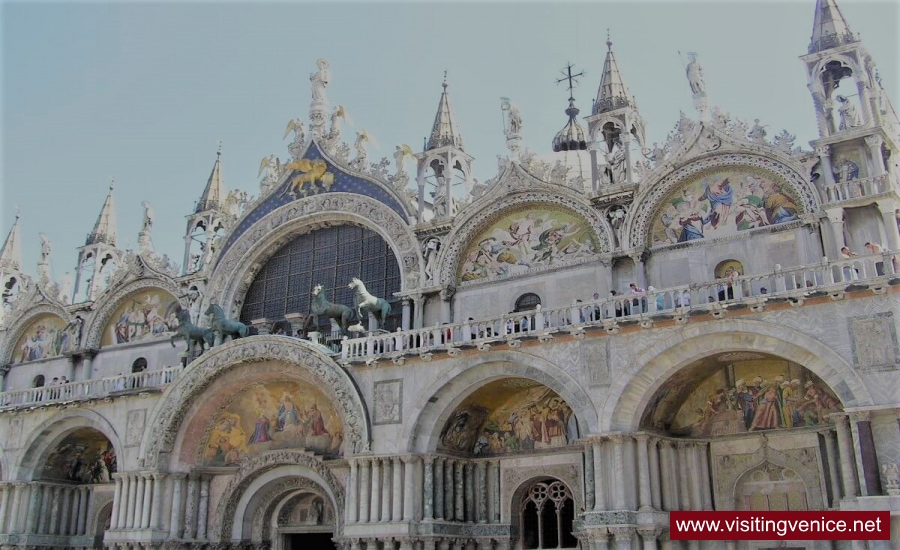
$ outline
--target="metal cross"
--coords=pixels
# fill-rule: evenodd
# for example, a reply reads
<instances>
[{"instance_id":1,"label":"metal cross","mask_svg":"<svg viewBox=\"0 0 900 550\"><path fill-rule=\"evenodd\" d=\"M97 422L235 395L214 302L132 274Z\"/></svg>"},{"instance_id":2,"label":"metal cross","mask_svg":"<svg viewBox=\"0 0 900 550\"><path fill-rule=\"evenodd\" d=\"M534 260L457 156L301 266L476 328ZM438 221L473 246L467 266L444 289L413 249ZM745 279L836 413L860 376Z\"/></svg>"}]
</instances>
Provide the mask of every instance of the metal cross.
<instances>
[{"instance_id":1,"label":"metal cross","mask_svg":"<svg viewBox=\"0 0 900 550\"><path fill-rule=\"evenodd\" d=\"M585 75L584 70L576 74L573 73L574 64L568 63L561 71L564 76L560 79L555 80L557 84L568 81L567 89L569 90L570 95L570 99L573 99L573 92L574 88L578 83L577 79Z\"/></svg>"}]
</instances>

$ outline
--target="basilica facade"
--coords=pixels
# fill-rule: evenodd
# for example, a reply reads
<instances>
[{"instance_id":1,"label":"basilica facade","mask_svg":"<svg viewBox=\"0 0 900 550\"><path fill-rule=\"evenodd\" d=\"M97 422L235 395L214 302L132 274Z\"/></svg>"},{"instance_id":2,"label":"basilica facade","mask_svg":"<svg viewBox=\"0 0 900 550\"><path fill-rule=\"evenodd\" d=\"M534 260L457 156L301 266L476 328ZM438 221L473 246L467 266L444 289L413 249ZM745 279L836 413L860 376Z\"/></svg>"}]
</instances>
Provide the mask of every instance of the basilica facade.
<instances>
[{"instance_id":1,"label":"basilica facade","mask_svg":"<svg viewBox=\"0 0 900 550\"><path fill-rule=\"evenodd\" d=\"M790 135L736 119L710 102L699 55L689 55L684 90L692 95L697 113L680 115L665 144L647 143L643 119L610 42L594 105L584 114L570 97L564 126L541 152L522 144L523 114L512 99L502 101L507 148L491 180L477 182L445 81L430 136L421 152L397 145L393 161L367 159L368 134L343 134L344 107L329 104L328 88L342 85L325 58L316 62L308 117L290 120L288 155L263 158L259 192L226 191L219 157L187 221L182 266L153 248L153 209L147 204L136 251L120 249L113 186L79 255L74 280L55 281L48 267L53 247L45 236L36 274L23 272L18 218L0 250L0 391L0 548L238 548L378 550L768 548L776 541L671 541L668 512L678 510L890 510L892 539L900 541L900 293L900 121L877 75L874 61L832 0L817 0L809 50L802 56L820 136L806 150ZM799 541L793 548L891 548L891 541Z\"/></svg>"}]
</instances>

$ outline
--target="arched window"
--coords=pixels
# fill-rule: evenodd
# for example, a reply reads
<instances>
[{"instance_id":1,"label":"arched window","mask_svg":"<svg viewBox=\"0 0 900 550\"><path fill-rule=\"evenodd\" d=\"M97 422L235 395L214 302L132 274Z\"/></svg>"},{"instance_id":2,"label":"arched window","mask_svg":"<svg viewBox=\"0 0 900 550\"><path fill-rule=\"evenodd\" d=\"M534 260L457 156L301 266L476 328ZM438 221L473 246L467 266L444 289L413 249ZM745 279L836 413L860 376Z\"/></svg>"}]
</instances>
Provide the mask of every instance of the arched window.
<instances>
[{"instance_id":1,"label":"arched window","mask_svg":"<svg viewBox=\"0 0 900 550\"><path fill-rule=\"evenodd\" d=\"M527 492L521 507L522 547L526 549L578 548L578 540L572 535L574 515L574 501L571 493L566 485L559 481L547 480L534 483Z\"/></svg>"},{"instance_id":2,"label":"arched window","mask_svg":"<svg viewBox=\"0 0 900 550\"><path fill-rule=\"evenodd\" d=\"M45 385L45 379L44 375L37 375L33 380L33 387L35 388L44 387Z\"/></svg>"},{"instance_id":3,"label":"arched window","mask_svg":"<svg viewBox=\"0 0 900 550\"><path fill-rule=\"evenodd\" d=\"M537 294L531 293L522 294L516 301L515 306L515 312L533 311L537 307L535 306L541 305L541 299Z\"/></svg>"},{"instance_id":4,"label":"arched window","mask_svg":"<svg viewBox=\"0 0 900 550\"><path fill-rule=\"evenodd\" d=\"M148 365L146 358L140 357L134 361L131 371L133 373L139 373L145 371Z\"/></svg>"}]
</instances>

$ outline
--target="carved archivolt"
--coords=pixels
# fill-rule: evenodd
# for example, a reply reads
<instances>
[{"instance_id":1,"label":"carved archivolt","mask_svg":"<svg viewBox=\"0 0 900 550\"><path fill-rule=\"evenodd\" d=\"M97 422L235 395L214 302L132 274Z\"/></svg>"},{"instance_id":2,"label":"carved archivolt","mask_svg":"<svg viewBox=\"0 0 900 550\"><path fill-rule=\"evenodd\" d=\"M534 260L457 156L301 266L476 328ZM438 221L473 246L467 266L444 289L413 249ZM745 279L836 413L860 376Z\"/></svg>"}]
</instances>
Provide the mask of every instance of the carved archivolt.
<instances>
[{"instance_id":1,"label":"carved archivolt","mask_svg":"<svg viewBox=\"0 0 900 550\"><path fill-rule=\"evenodd\" d=\"M330 470L314 455L302 451L290 450L279 450L244 459L240 464L238 473L233 477L224 491L217 507L211 539L217 541L230 538L234 524L236 510L240 500L253 481L272 469L283 466L302 466L310 469L320 476L328 485L327 489L333 494L336 502L335 510L344 510L344 490ZM306 479L292 477L280 482L272 487L273 495L281 494L287 491L308 487L319 488L318 484ZM341 513L335 513L335 520L341 530Z\"/></svg>"},{"instance_id":2,"label":"carved archivolt","mask_svg":"<svg viewBox=\"0 0 900 550\"><path fill-rule=\"evenodd\" d=\"M162 456L172 449L187 412L196 399L200 398L207 387L230 370L247 364L265 361L282 361L304 368L314 376L322 391L331 397L341 415L345 437L345 453L354 454L368 450L370 440L368 415L362 399L349 375L339 366L309 344L297 340L274 336L262 336L244 340L236 340L215 348L200 357L170 385L157 405L149 424L152 428L146 432L141 454L145 467L157 467L161 465Z\"/></svg>"},{"instance_id":3,"label":"carved archivolt","mask_svg":"<svg viewBox=\"0 0 900 550\"><path fill-rule=\"evenodd\" d=\"M280 506L284 504L281 498L285 494L296 491L302 491L320 496L327 502L331 500L322 488L315 482L309 479L300 477L289 477L270 485L266 491L259 500L261 504L254 513L252 522L251 539L255 544L271 540L272 516Z\"/></svg>"},{"instance_id":4,"label":"carved archivolt","mask_svg":"<svg viewBox=\"0 0 900 550\"><path fill-rule=\"evenodd\" d=\"M27 309L16 319L11 322L9 326L15 328L8 331L3 341L3 346L0 350L0 365L8 364L12 362L16 344L26 330L35 319L40 316L46 314L51 314L60 317L63 321L67 323L71 321L71 317L61 306L51 303L44 302Z\"/></svg>"},{"instance_id":5,"label":"carved archivolt","mask_svg":"<svg viewBox=\"0 0 900 550\"><path fill-rule=\"evenodd\" d=\"M298 235L329 224L346 223L358 225L377 232L392 248L404 274L401 283L401 290L406 291L418 288L422 280L422 258L415 235L399 214L381 202L364 196L347 193L325 193L289 203L274 210L258 221L240 236L227 250L216 266L208 285L207 303L227 304L232 306L230 314L235 316L240 310L240 304L255 276L271 255Z\"/></svg>"},{"instance_id":6,"label":"carved archivolt","mask_svg":"<svg viewBox=\"0 0 900 550\"><path fill-rule=\"evenodd\" d=\"M574 464L560 464L560 465L514 468L503 469L502 478L501 501L507 509L512 522L517 522L518 511L517 507L523 502L525 485L536 479L545 478L551 478L561 481L566 485L573 496L576 510L583 510L585 506L582 494L582 480L581 469Z\"/></svg>"},{"instance_id":7,"label":"carved archivolt","mask_svg":"<svg viewBox=\"0 0 900 550\"><path fill-rule=\"evenodd\" d=\"M661 206L662 201L676 188L695 174L708 169L718 167L747 166L765 169L783 178L795 194L804 212L810 213L819 211L819 199L816 191L807 181L806 177L782 162L761 156L739 153L725 153L700 159L689 163L670 173L658 182L647 186L642 194L636 199L624 233L629 236L626 241L631 249L648 245L648 234Z\"/></svg>"},{"instance_id":8,"label":"carved archivolt","mask_svg":"<svg viewBox=\"0 0 900 550\"><path fill-rule=\"evenodd\" d=\"M503 181L497 182L496 186L506 185L511 193L498 201L492 194L490 201L484 201L484 206L467 214L456 222L456 227L446 239L440 260L440 285L456 284L456 279L460 257L471 241L494 220L510 211L532 205L539 208L554 204L572 211L586 220L593 229L600 247L599 254L609 253L612 248L611 229L600 213L561 188L552 190L539 188L540 182L517 169L505 171Z\"/></svg>"},{"instance_id":9,"label":"carved archivolt","mask_svg":"<svg viewBox=\"0 0 900 550\"><path fill-rule=\"evenodd\" d=\"M131 281L126 283L110 294L105 294L90 322L89 328L86 332L82 347L86 349L96 349L100 347L103 331L109 321L110 317L126 298L135 293L148 288L159 289L167 292L177 299L183 308L190 308L187 296L181 296L180 290L174 282L161 278L146 277Z\"/></svg>"}]
</instances>

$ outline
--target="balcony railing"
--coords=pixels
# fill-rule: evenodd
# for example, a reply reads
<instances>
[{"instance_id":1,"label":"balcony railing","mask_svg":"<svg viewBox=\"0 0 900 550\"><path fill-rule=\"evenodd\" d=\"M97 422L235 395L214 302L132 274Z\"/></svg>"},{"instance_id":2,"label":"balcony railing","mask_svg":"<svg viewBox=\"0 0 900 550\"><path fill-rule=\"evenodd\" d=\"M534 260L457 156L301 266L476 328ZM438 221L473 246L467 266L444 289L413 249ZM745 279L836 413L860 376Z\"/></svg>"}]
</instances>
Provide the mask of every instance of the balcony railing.
<instances>
[{"instance_id":1,"label":"balcony railing","mask_svg":"<svg viewBox=\"0 0 900 550\"><path fill-rule=\"evenodd\" d=\"M893 252L835 261L824 260L816 264L784 269L779 266L771 272L668 288L649 292L626 294L595 301L577 302L570 306L535 310L504 315L493 318L344 340L341 351L341 362L365 362L382 356L423 355L435 350L442 350L535 337L561 331L577 332L590 325L611 329L621 325L677 317L687 317L693 312L714 314L733 308L761 305L767 301L799 301L804 298L837 293L854 287L877 286L897 277L897 266Z\"/></svg>"},{"instance_id":2,"label":"balcony railing","mask_svg":"<svg viewBox=\"0 0 900 550\"><path fill-rule=\"evenodd\" d=\"M182 365L159 370L147 371L112 377L71 382L66 384L34 388L0 393L0 408L29 406L69 402L102 398L113 396L120 392L139 391L154 388L160 388L174 381L182 370Z\"/></svg>"},{"instance_id":3,"label":"balcony railing","mask_svg":"<svg viewBox=\"0 0 900 550\"><path fill-rule=\"evenodd\" d=\"M837 183L825 186L825 190L826 198L829 203L840 202L863 197L875 195L887 192L889 189L889 174L881 174L883 175Z\"/></svg>"}]
</instances>

